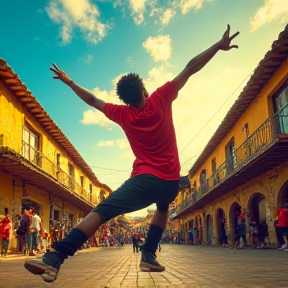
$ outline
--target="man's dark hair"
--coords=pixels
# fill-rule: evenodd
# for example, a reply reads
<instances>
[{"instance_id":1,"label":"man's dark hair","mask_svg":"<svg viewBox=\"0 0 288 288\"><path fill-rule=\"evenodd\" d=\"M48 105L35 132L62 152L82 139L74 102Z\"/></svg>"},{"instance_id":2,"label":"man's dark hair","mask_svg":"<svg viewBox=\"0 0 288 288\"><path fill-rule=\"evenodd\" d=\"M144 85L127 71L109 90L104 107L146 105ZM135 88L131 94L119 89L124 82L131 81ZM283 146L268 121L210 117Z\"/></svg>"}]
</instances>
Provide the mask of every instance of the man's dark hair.
<instances>
[{"instance_id":1,"label":"man's dark hair","mask_svg":"<svg viewBox=\"0 0 288 288\"><path fill-rule=\"evenodd\" d=\"M121 77L117 84L116 90L120 100L122 100L125 104L129 104L131 105L140 103L142 100L142 93L143 89L142 78L140 78L138 74L132 73L130 73L126 75Z\"/></svg>"}]
</instances>

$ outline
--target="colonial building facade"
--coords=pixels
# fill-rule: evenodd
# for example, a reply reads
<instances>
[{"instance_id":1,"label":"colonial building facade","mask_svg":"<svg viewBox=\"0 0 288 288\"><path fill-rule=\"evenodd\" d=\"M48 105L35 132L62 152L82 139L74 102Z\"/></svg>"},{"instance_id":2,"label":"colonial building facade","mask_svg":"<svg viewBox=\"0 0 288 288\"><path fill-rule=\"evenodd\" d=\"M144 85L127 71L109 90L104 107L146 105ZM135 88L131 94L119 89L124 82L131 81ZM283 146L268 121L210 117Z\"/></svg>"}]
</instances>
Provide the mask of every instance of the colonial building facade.
<instances>
[{"instance_id":1,"label":"colonial building facade","mask_svg":"<svg viewBox=\"0 0 288 288\"><path fill-rule=\"evenodd\" d=\"M0 215L11 214L14 222L21 214L24 203L34 207L42 219L45 228L48 232L52 221L62 222L67 227L72 227L92 209L103 197L107 197L112 191L107 185L100 183L91 169L71 143L53 121L37 100L3 59L0 59ZM12 238L12 247L15 244Z\"/></svg>"},{"instance_id":2,"label":"colonial building facade","mask_svg":"<svg viewBox=\"0 0 288 288\"><path fill-rule=\"evenodd\" d=\"M233 245L235 237L235 211L242 211L245 217L247 245L255 245L253 237L256 236L258 242L257 247L278 247L274 224L274 220L277 208L281 207L288 203L288 58L288 26L279 34L278 38L255 69L253 74L236 101L190 170L188 176L190 184L188 189L181 191L187 194L178 205L175 218L182 222L181 229L185 236L186 244L190 238L189 232L196 231L197 238L192 239L193 244L200 243L216 245L227 244Z\"/></svg>"}]
</instances>

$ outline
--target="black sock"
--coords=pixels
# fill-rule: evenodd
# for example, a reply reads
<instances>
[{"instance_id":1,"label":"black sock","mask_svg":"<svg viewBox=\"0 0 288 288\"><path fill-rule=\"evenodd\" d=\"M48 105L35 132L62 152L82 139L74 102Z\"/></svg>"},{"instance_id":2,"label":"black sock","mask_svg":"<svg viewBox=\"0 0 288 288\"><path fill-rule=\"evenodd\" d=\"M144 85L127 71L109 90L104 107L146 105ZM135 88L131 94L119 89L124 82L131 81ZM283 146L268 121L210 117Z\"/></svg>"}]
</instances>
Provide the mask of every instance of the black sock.
<instances>
[{"instance_id":1,"label":"black sock","mask_svg":"<svg viewBox=\"0 0 288 288\"><path fill-rule=\"evenodd\" d=\"M154 255L155 255L156 250L161 239L164 229L160 228L160 227L153 224L151 224L148 231L147 237L145 242L146 243L141 246L141 250L143 250L148 251Z\"/></svg>"},{"instance_id":2,"label":"black sock","mask_svg":"<svg viewBox=\"0 0 288 288\"><path fill-rule=\"evenodd\" d=\"M75 228L70 231L71 232L67 235L68 236L57 242L53 243L52 247L58 252L61 259L62 260L63 260L69 257L67 256L73 256L78 249L83 245L83 243L87 241L88 239L84 232L78 229Z\"/></svg>"}]
</instances>

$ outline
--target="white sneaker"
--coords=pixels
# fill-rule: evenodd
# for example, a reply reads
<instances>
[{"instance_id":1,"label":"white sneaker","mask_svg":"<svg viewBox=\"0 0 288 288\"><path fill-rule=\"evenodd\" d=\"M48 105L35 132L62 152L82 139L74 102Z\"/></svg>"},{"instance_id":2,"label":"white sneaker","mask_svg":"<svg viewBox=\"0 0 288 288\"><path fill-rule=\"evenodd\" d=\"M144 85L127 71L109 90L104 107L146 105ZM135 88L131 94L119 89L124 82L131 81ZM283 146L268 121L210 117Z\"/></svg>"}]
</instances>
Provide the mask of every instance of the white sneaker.
<instances>
[{"instance_id":1,"label":"white sneaker","mask_svg":"<svg viewBox=\"0 0 288 288\"><path fill-rule=\"evenodd\" d=\"M286 248L282 251L288 252L288 248Z\"/></svg>"},{"instance_id":2,"label":"white sneaker","mask_svg":"<svg viewBox=\"0 0 288 288\"><path fill-rule=\"evenodd\" d=\"M288 248L287 245L287 243L284 243L279 249L279 250L283 250Z\"/></svg>"}]
</instances>

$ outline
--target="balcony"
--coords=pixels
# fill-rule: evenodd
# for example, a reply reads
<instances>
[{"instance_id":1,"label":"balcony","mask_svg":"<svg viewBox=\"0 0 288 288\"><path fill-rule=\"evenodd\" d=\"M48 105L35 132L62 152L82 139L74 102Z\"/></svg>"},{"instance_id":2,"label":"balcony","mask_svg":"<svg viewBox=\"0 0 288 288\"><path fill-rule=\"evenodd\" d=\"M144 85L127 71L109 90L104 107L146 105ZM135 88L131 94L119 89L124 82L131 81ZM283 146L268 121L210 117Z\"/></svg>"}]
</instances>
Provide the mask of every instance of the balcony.
<instances>
[{"instance_id":1,"label":"balcony","mask_svg":"<svg viewBox=\"0 0 288 288\"><path fill-rule=\"evenodd\" d=\"M192 190L192 196L181 203L177 208L175 219L192 212L200 208L230 191L252 179L270 170L279 165L288 159L288 106L287 106L267 120L236 150L234 154L216 169L213 174L202 186L197 189Z\"/></svg>"},{"instance_id":2,"label":"balcony","mask_svg":"<svg viewBox=\"0 0 288 288\"><path fill-rule=\"evenodd\" d=\"M59 198L67 201L84 211L90 212L91 208L95 207L96 203L92 203L92 195L79 184L75 181L74 177L69 175L63 171L60 167L56 165L41 152L32 147L23 141L22 146L22 155L16 152L11 148L0 145L0 171L2 171L20 179L26 183L35 186L44 191Z\"/></svg>"}]
</instances>

